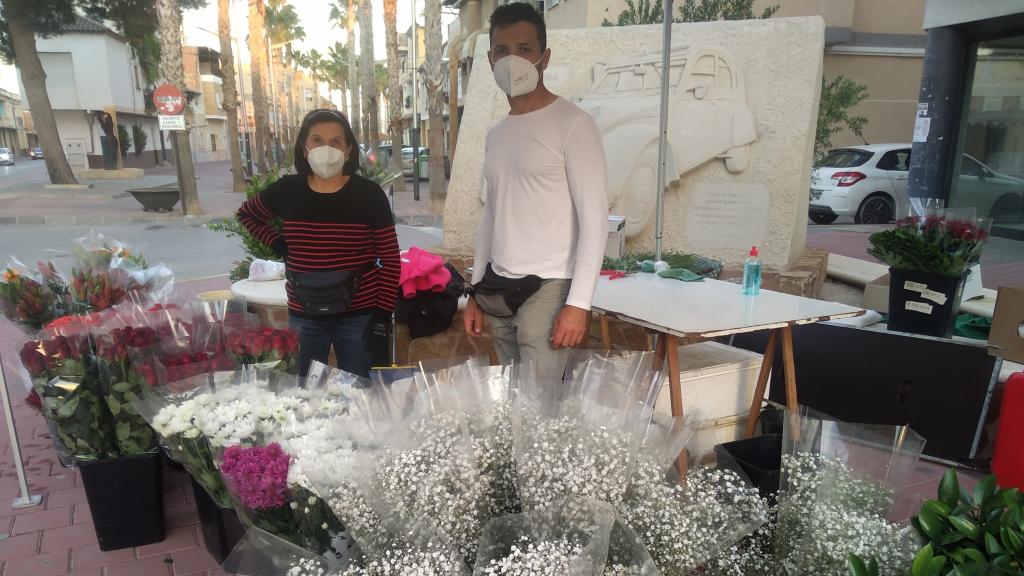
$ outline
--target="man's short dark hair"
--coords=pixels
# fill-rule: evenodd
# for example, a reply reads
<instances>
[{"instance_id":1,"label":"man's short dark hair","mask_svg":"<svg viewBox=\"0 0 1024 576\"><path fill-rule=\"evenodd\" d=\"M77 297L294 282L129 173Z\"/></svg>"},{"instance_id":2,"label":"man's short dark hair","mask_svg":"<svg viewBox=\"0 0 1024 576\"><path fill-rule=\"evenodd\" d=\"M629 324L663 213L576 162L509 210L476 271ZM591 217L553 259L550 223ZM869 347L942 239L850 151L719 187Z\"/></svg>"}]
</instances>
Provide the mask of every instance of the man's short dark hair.
<instances>
[{"instance_id":1,"label":"man's short dark hair","mask_svg":"<svg viewBox=\"0 0 1024 576\"><path fill-rule=\"evenodd\" d=\"M546 50L546 26L543 18L531 3L523 2L514 2L500 6L493 11L489 19L491 44L493 46L493 30L513 25L519 22L527 22L533 24L537 31L541 51Z\"/></svg>"}]
</instances>

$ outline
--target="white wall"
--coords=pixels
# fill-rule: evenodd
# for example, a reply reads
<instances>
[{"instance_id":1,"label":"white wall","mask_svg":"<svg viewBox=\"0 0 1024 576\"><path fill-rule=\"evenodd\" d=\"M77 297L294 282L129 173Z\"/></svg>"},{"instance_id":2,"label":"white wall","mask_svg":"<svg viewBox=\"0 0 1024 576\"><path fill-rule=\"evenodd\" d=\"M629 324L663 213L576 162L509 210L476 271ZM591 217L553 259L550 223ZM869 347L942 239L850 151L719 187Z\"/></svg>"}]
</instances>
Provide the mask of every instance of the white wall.
<instances>
[{"instance_id":1,"label":"white wall","mask_svg":"<svg viewBox=\"0 0 1024 576\"><path fill-rule=\"evenodd\" d=\"M49 38L37 38L37 46L47 79L47 88L54 110L98 110L112 105L120 112L143 114L146 110L142 87L136 79L136 63L127 44L105 34L68 34ZM24 88L19 76L19 86L24 94Z\"/></svg>"}]
</instances>

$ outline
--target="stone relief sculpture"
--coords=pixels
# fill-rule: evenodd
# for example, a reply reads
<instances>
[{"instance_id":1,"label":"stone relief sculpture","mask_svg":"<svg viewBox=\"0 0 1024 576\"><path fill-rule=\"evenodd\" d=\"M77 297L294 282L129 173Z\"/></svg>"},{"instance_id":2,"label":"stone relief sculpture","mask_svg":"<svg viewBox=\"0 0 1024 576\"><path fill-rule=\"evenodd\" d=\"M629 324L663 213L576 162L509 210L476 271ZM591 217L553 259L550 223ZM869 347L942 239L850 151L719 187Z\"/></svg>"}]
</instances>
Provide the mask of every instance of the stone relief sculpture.
<instances>
[{"instance_id":1,"label":"stone relief sculpture","mask_svg":"<svg viewBox=\"0 0 1024 576\"><path fill-rule=\"evenodd\" d=\"M649 54L595 65L592 85L576 103L593 116L601 132L608 163L608 193L611 213L626 217L625 234L630 237L640 234L655 216L656 200L654 192L657 176L658 136L661 77L661 53ZM748 107L742 72L731 53L721 48L707 46L694 48L684 47L673 50L669 72L667 184L675 182L684 174L711 160L722 159L729 173L743 172L749 164L750 146L757 138L753 115Z\"/></svg>"}]
</instances>

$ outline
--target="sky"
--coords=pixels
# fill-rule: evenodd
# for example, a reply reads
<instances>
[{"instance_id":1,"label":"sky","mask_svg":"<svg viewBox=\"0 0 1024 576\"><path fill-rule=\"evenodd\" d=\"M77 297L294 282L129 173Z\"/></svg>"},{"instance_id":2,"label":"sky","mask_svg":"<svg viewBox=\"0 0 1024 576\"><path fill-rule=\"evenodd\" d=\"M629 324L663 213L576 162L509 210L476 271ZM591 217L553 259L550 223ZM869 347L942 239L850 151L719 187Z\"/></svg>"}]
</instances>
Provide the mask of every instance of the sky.
<instances>
[{"instance_id":1,"label":"sky","mask_svg":"<svg viewBox=\"0 0 1024 576\"><path fill-rule=\"evenodd\" d=\"M334 42L344 39L344 31L333 28L329 18L331 0L289 0L298 13L306 35L306 40L295 45L299 50L304 51L315 48L324 54ZM217 0L208 0L208 5L203 9L185 12L183 20L186 36L192 43L206 45L216 48L219 44L215 34L217 23ZM232 18L233 34L238 38L243 59L248 54L244 39L247 32L247 0L232 0ZM374 47L375 59L382 60L386 58L386 52L383 15L383 0L373 0L374 32ZM407 30L411 24L414 1L421 26L424 0L398 0L397 26L400 34ZM1 65L0 70L0 87L15 93L19 93L16 71L13 66ZM452 14L442 14L442 34L446 39L448 24L456 17Z\"/></svg>"}]
</instances>

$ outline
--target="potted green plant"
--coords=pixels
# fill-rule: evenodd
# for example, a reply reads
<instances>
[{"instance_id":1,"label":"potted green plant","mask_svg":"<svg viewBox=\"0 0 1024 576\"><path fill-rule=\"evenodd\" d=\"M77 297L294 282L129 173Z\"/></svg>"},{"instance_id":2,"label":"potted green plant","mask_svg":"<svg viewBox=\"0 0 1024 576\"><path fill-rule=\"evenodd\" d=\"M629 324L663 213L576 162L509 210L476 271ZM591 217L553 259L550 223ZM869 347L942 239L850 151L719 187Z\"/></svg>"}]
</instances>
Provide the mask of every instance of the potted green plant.
<instances>
[{"instance_id":1,"label":"potted green plant","mask_svg":"<svg viewBox=\"0 0 1024 576\"><path fill-rule=\"evenodd\" d=\"M888 329L947 338L951 336L965 283L971 267L979 262L988 233L989 222L972 219L959 219L947 216L911 217L897 220L894 228L870 235L868 253L889 266L890 280Z\"/></svg>"}]
</instances>

